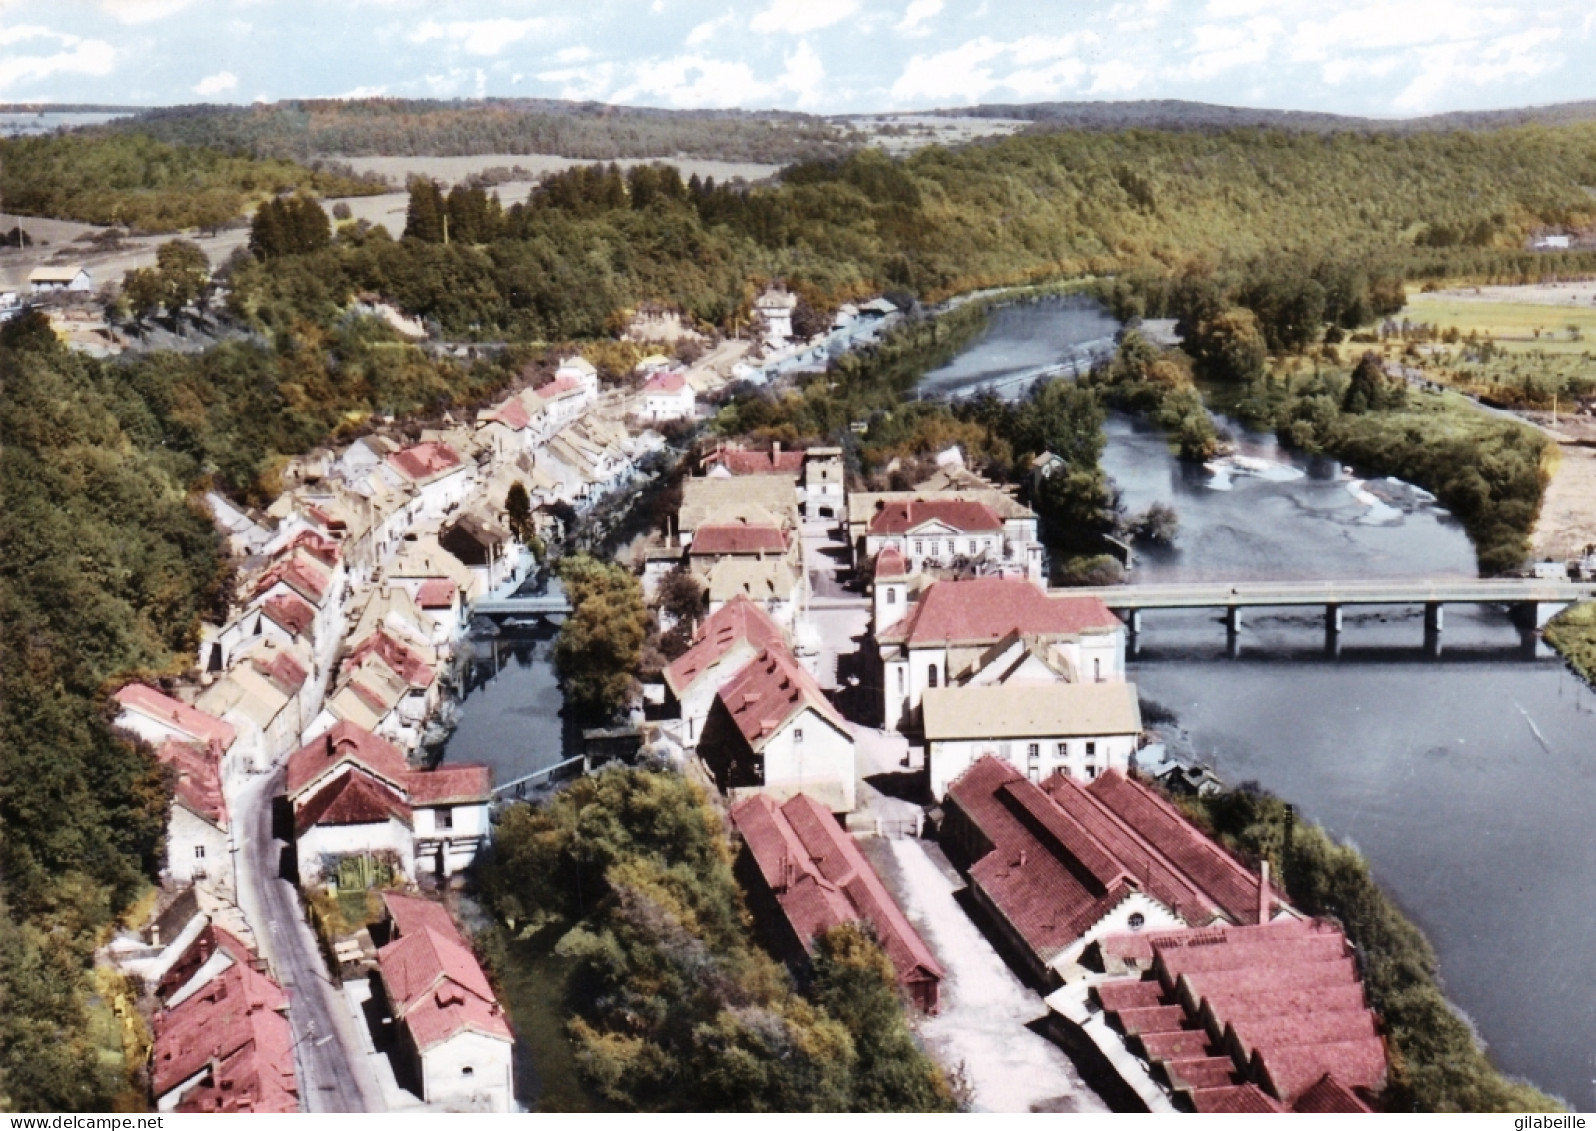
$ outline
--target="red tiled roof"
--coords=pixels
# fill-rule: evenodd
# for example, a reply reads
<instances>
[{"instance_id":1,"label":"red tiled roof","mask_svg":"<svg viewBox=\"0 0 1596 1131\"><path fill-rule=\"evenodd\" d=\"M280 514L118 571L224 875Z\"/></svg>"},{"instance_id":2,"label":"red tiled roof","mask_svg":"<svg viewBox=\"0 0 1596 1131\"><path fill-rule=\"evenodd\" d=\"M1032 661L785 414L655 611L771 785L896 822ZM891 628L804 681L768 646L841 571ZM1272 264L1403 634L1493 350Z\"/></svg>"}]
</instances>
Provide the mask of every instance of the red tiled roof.
<instances>
[{"instance_id":1,"label":"red tiled roof","mask_svg":"<svg viewBox=\"0 0 1596 1131\"><path fill-rule=\"evenodd\" d=\"M187 1092L174 1110L180 1113L214 1114L233 1113L296 1113L299 1109L297 1086L290 1057L286 1065L262 1050L260 1042L252 1042L233 1054L218 1061L213 1072Z\"/></svg>"},{"instance_id":2,"label":"red tiled roof","mask_svg":"<svg viewBox=\"0 0 1596 1131\"><path fill-rule=\"evenodd\" d=\"M407 478L418 483L431 480L462 466L462 459L448 444L438 441L430 441L403 450L388 456L388 461Z\"/></svg>"},{"instance_id":3,"label":"red tiled roof","mask_svg":"<svg viewBox=\"0 0 1596 1131\"><path fill-rule=\"evenodd\" d=\"M541 399L547 404L581 388L582 384L577 378L568 375L548 383L536 390Z\"/></svg>"},{"instance_id":4,"label":"red tiled roof","mask_svg":"<svg viewBox=\"0 0 1596 1131\"><path fill-rule=\"evenodd\" d=\"M879 580L884 578L905 576L908 571L907 563L902 553L894 546L889 546L878 553L875 564L875 577Z\"/></svg>"},{"instance_id":5,"label":"red tiled roof","mask_svg":"<svg viewBox=\"0 0 1596 1131\"><path fill-rule=\"evenodd\" d=\"M686 384L686 377L684 373L678 370L665 370L657 372L647 381L642 390L644 394L668 394L680 392Z\"/></svg>"},{"instance_id":6,"label":"red tiled roof","mask_svg":"<svg viewBox=\"0 0 1596 1131\"><path fill-rule=\"evenodd\" d=\"M916 499L903 502L886 503L872 515L867 532L875 535L908 533L930 522L937 522L959 533L981 533L1001 531L1004 522L991 507L979 501L955 499Z\"/></svg>"},{"instance_id":7,"label":"red tiled roof","mask_svg":"<svg viewBox=\"0 0 1596 1131\"><path fill-rule=\"evenodd\" d=\"M1044 963L1076 941L1134 890L1140 890L1187 921L1202 926L1215 918L1245 923L1256 920L1259 881L1171 808L1125 803L1146 790L1111 770L1087 787L1059 774L1039 788L1007 764L988 755L952 784L948 795L994 847L970 867L970 875ZM1128 823L1124 812L1149 825Z\"/></svg>"},{"instance_id":8,"label":"red tiled roof","mask_svg":"<svg viewBox=\"0 0 1596 1131\"><path fill-rule=\"evenodd\" d=\"M310 603L319 606L324 599L331 584L331 574L327 567L307 551L296 551L290 556L276 559L257 579L251 592L252 600L267 592L280 582Z\"/></svg>"},{"instance_id":9,"label":"red tiled roof","mask_svg":"<svg viewBox=\"0 0 1596 1131\"><path fill-rule=\"evenodd\" d=\"M412 772L407 779L411 807L423 807L448 803L487 802L491 791L492 772L489 766L477 764L450 764L438 766L430 771Z\"/></svg>"},{"instance_id":10,"label":"red tiled roof","mask_svg":"<svg viewBox=\"0 0 1596 1131\"><path fill-rule=\"evenodd\" d=\"M712 454L705 459L708 464L719 464L734 476L749 475L790 475L795 477L802 472L805 459L803 450L774 452L727 449Z\"/></svg>"},{"instance_id":11,"label":"red tiled roof","mask_svg":"<svg viewBox=\"0 0 1596 1131\"><path fill-rule=\"evenodd\" d=\"M1302 1110L1368 1111L1353 1088L1375 1093L1383 1086L1386 1074L1385 1051L1374 1014L1367 1008L1345 937L1337 926L1318 920L1156 934L1152 938L1153 978L1101 984L1093 988L1098 1000L1128 1035L1147 1013L1174 1010L1165 1030L1198 1028L1229 1055L1213 1065L1182 1059L1192 1048L1178 1040L1142 1039L1148 1057L1161 1062L1174 1087L1188 1090L1198 1111L1281 1110L1280 1103ZM1240 1074L1229 1084L1257 1083L1268 1101L1215 1079L1221 1066ZM1104 950L1122 949L1123 935L1105 941ZM1145 1004L1156 991L1158 1002L1178 1002L1149 1009Z\"/></svg>"},{"instance_id":12,"label":"red tiled roof","mask_svg":"<svg viewBox=\"0 0 1596 1131\"><path fill-rule=\"evenodd\" d=\"M530 423L530 414L520 395L514 395L484 415L484 420L500 422L514 431L524 430Z\"/></svg>"},{"instance_id":13,"label":"red tiled roof","mask_svg":"<svg viewBox=\"0 0 1596 1131\"><path fill-rule=\"evenodd\" d=\"M224 750L231 746L236 737L235 728L230 724L143 684L134 683L126 685L115 693L114 699L125 709L150 718L206 744L216 744Z\"/></svg>"},{"instance_id":14,"label":"red tiled roof","mask_svg":"<svg viewBox=\"0 0 1596 1131\"><path fill-rule=\"evenodd\" d=\"M1194 1108L1199 1113L1278 1113L1284 1110L1278 1103L1252 1083L1199 1089L1190 1093Z\"/></svg>"},{"instance_id":15,"label":"red tiled roof","mask_svg":"<svg viewBox=\"0 0 1596 1131\"><path fill-rule=\"evenodd\" d=\"M762 750L768 739L801 711L810 708L844 734L852 735L841 716L825 697L817 683L781 647L766 647L719 690L718 697L750 748L755 752Z\"/></svg>"},{"instance_id":16,"label":"red tiled roof","mask_svg":"<svg viewBox=\"0 0 1596 1131\"><path fill-rule=\"evenodd\" d=\"M393 892L385 892L382 897L392 922L395 936L399 937L417 933L428 926L447 936L458 933L453 918L442 904L429 899Z\"/></svg>"},{"instance_id":17,"label":"red tiled roof","mask_svg":"<svg viewBox=\"0 0 1596 1131\"><path fill-rule=\"evenodd\" d=\"M701 556L761 553L779 555L788 549L787 535L780 527L771 525L750 525L745 523L703 525L695 532L688 552L692 556Z\"/></svg>"},{"instance_id":18,"label":"red tiled roof","mask_svg":"<svg viewBox=\"0 0 1596 1131\"><path fill-rule=\"evenodd\" d=\"M881 636L882 642L906 642L912 647L959 643L992 643L1012 634L1073 636L1085 632L1121 629L1121 622L1098 597L1052 597L1029 581L1021 579L975 578L941 581L929 587L901 622L886 629Z\"/></svg>"},{"instance_id":19,"label":"red tiled roof","mask_svg":"<svg viewBox=\"0 0 1596 1131\"><path fill-rule=\"evenodd\" d=\"M1331 1074L1326 1074L1320 1081L1300 1094L1292 1110L1301 1113L1341 1114L1368 1113L1371 1109L1356 1094L1342 1084Z\"/></svg>"},{"instance_id":20,"label":"red tiled roof","mask_svg":"<svg viewBox=\"0 0 1596 1131\"><path fill-rule=\"evenodd\" d=\"M1114 858L1127 876L1134 878L1144 890L1193 925L1220 918L1239 923L1257 922L1261 879L1243 867L1213 841L1143 786L1111 768L1086 786L1063 774L1056 774L1042 786L1052 803Z\"/></svg>"},{"instance_id":21,"label":"red tiled roof","mask_svg":"<svg viewBox=\"0 0 1596 1131\"><path fill-rule=\"evenodd\" d=\"M338 542L315 530L307 528L301 528L273 554L274 559L284 557L301 547L328 567L335 567L342 555L341 547Z\"/></svg>"},{"instance_id":22,"label":"red tiled roof","mask_svg":"<svg viewBox=\"0 0 1596 1131\"><path fill-rule=\"evenodd\" d=\"M212 1065L212 1087L217 1094L231 1091L245 1098L252 1110L287 1111L297 1110L297 1089L293 1067L292 1037L287 1016L288 996L274 981L241 963L228 968L179 1006L155 1015L151 1068L153 1092L159 1098Z\"/></svg>"},{"instance_id":23,"label":"red tiled roof","mask_svg":"<svg viewBox=\"0 0 1596 1131\"><path fill-rule=\"evenodd\" d=\"M356 669L367 656L375 655L404 680L409 687L419 689L431 687L437 673L421 654L383 628L370 634L355 647L344 660L342 667L346 674Z\"/></svg>"},{"instance_id":24,"label":"red tiled roof","mask_svg":"<svg viewBox=\"0 0 1596 1131\"><path fill-rule=\"evenodd\" d=\"M263 606L263 614L294 637L301 635L315 623L316 610L312 605L291 593L282 593L269 599Z\"/></svg>"},{"instance_id":25,"label":"red tiled roof","mask_svg":"<svg viewBox=\"0 0 1596 1131\"><path fill-rule=\"evenodd\" d=\"M378 953L378 966L396 1018L409 1029L418 1051L423 1051L467 1029L509 1041L512 1034L479 964L457 932L429 924L384 946Z\"/></svg>"},{"instance_id":26,"label":"red tiled roof","mask_svg":"<svg viewBox=\"0 0 1596 1131\"><path fill-rule=\"evenodd\" d=\"M221 782L218 762L220 750L202 744L167 741L156 747L156 755L162 763L173 767L177 775L174 791L174 798L192 812L225 831L228 826L225 797Z\"/></svg>"},{"instance_id":27,"label":"red tiled roof","mask_svg":"<svg viewBox=\"0 0 1596 1131\"><path fill-rule=\"evenodd\" d=\"M452 608L458 593L457 585L449 579L438 577L424 580L417 591L416 603L421 609Z\"/></svg>"},{"instance_id":28,"label":"red tiled roof","mask_svg":"<svg viewBox=\"0 0 1596 1131\"><path fill-rule=\"evenodd\" d=\"M782 805L763 794L746 799L732 810L731 818L800 940L810 947L815 936L848 921L870 922L902 982L941 980L944 970L893 899L854 842L825 807L806 794L798 794Z\"/></svg>"},{"instance_id":29,"label":"red tiled roof","mask_svg":"<svg viewBox=\"0 0 1596 1131\"><path fill-rule=\"evenodd\" d=\"M302 747L289 757L285 785L287 795L292 799L315 781L344 762L361 766L392 786L402 787L410 773L404 754L393 744L346 721L339 721L323 735Z\"/></svg>"},{"instance_id":30,"label":"red tiled roof","mask_svg":"<svg viewBox=\"0 0 1596 1131\"><path fill-rule=\"evenodd\" d=\"M665 669L664 678L671 691L680 700L705 672L715 667L739 642L747 642L754 651L782 646L782 633L762 608L743 595L738 595L705 620L699 628L696 643ZM726 672L727 679L734 673Z\"/></svg>"},{"instance_id":31,"label":"red tiled roof","mask_svg":"<svg viewBox=\"0 0 1596 1131\"><path fill-rule=\"evenodd\" d=\"M256 960L253 951L234 935L213 923L207 923L185 951L175 960L162 977L154 992L163 1002L185 985L204 964L217 952L225 952L238 964L249 964Z\"/></svg>"},{"instance_id":32,"label":"red tiled roof","mask_svg":"<svg viewBox=\"0 0 1596 1131\"><path fill-rule=\"evenodd\" d=\"M408 826L412 824L412 808L392 789L359 770L352 770L343 774L310 796L294 814L297 835L303 835L315 826L382 824L391 819Z\"/></svg>"}]
</instances>

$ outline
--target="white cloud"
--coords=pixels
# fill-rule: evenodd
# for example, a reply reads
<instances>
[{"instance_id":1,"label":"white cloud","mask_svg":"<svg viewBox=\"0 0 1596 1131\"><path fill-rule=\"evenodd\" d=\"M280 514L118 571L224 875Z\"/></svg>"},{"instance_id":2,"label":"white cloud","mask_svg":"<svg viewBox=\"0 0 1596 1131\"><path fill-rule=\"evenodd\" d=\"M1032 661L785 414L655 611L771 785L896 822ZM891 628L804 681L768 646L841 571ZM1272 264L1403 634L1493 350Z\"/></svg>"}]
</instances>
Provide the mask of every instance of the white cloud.
<instances>
[{"instance_id":1,"label":"white cloud","mask_svg":"<svg viewBox=\"0 0 1596 1131\"><path fill-rule=\"evenodd\" d=\"M1268 62L1273 44L1284 34L1284 27L1279 19L1271 16L1260 16L1238 24L1205 24L1194 29L1190 56L1185 69L1188 76L1199 81L1211 79L1226 71L1243 66L1257 66Z\"/></svg>"},{"instance_id":2,"label":"white cloud","mask_svg":"<svg viewBox=\"0 0 1596 1131\"><path fill-rule=\"evenodd\" d=\"M101 0L101 9L121 23L141 23L165 18L189 6L194 0Z\"/></svg>"},{"instance_id":3,"label":"white cloud","mask_svg":"<svg viewBox=\"0 0 1596 1131\"><path fill-rule=\"evenodd\" d=\"M698 46L710 40L722 29L733 25L736 21L736 12L729 10L720 16L701 22L690 30L685 41L688 46Z\"/></svg>"},{"instance_id":4,"label":"white cloud","mask_svg":"<svg viewBox=\"0 0 1596 1131\"><path fill-rule=\"evenodd\" d=\"M1086 93L1093 94L1122 94L1131 92L1141 85L1147 74L1145 69L1129 62L1121 60L1115 60L1093 66L1093 82Z\"/></svg>"},{"instance_id":5,"label":"white cloud","mask_svg":"<svg viewBox=\"0 0 1596 1131\"><path fill-rule=\"evenodd\" d=\"M1129 76L1116 63L1091 67L1081 56L1081 50L1099 43L1099 36L1089 31L1054 36L1034 35L1003 43L983 36L942 52L912 57L891 90L891 98L899 105L911 104L921 106L980 101L999 89L1016 99L1037 100L1055 98L1077 87L1088 74L1095 74L1105 89L1120 89Z\"/></svg>"},{"instance_id":6,"label":"white cloud","mask_svg":"<svg viewBox=\"0 0 1596 1131\"><path fill-rule=\"evenodd\" d=\"M577 45L564 48L558 51L555 56L557 62L568 65L585 62L592 58L593 54L591 49L582 45Z\"/></svg>"},{"instance_id":7,"label":"white cloud","mask_svg":"<svg viewBox=\"0 0 1596 1131\"><path fill-rule=\"evenodd\" d=\"M630 70L631 83L610 95L613 101L624 103L645 103L655 99L674 108L716 108L746 106L768 96L769 88L757 78L749 64L693 55L643 61Z\"/></svg>"},{"instance_id":8,"label":"white cloud","mask_svg":"<svg viewBox=\"0 0 1596 1131\"><path fill-rule=\"evenodd\" d=\"M615 63L604 62L587 66L557 69L536 74L537 81L558 85L558 97L572 101L609 100L608 93L614 81L616 70Z\"/></svg>"},{"instance_id":9,"label":"white cloud","mask_svg":"<svg viewBox=\"0 0 1596 1131\"><path fill-rule=\"evenodd\" d=\"M766 34L779 32L798 35L828 27L845 19L859 8L859 0L772 0L767 8L754 16L750 22L751 29L757 33Z\"/></svg>"},{"instance_id":10,"label":"white cloud","mask_svg":"<svg viewBox=\"0 0 1596 1131\"><path fill-rule=\"evenodd\" d=\"M1417 75L1393 100L1393 108L1406 113L1420 113L1440 108L1448 95L1461 85L1490 86L1532 78L1560 66L1565 60L1559 52L1545 49L1561 37L1562 31L1544 26L1480 42L1446 44L1417 51Z\"/></svg>"},{"instance_id":11,"label":"white cloud","mask_svg":"<svg viewBox=\"0 0 1596 1131\"><path fill-rule=\"evenodd\" d=\"M348 100L359 100L377 98L386 95L388 88L386 84L358 86L347 91L333 96L335 99Z\"/></svg>"},{"instance_id":12,"label":"white cloud","mask_svg":"<svg viewBox=\"0 0 1596 1131\"><path fill-rule=\"evenodd\" d=\"M237 76L231 72L223 71L202 78L192 89L198 95L207 97L228 92L236 89L238 84Z\"/></svg>"},{"instance_id":13,"label":"white cloud","mask_svg":"<svg viewBox=\"0 0 1596 1131\"><path fill-rule=\"evenodd\" d=\"M921 26L941 12L944 6L943 0L911 0L901 20L896 26L896 30L908 34L925 34L930 30Z\"/></svg>"},{"instance_id":14,"label":"white cloud","mask_svg":"<svg viewBox=\"0 0 1596 1131\"><path fill-rule=\"evenodd\" d=\"M8 53L0 58L0 89L27 82L35 82L58 74L103 75L110 73L115 64L116 51L109 43L56 32L36 25L20 25L11 27L0 27L0 46L39 40L53 40L57 50L50 53L29 55ZM43 44L39 44L42 50L50 50Z\"/></svg>"},{"instance_id":15,"label":"white cloud","mask_svg":"<svg viewBox=\"0 0 1596 1131\"><path fill-rule=\"evenodd\" d=\"M469 54L483 56L495 55L544 26L547 22L539 19L505 19L504 18L445 22L430 19L419 24L409 37L411 42L422 43L445 41L459 47Z\"/></svg>"},{"instance_id":16,"label":"white cloud","mask_svg":"<svg viewBox=\"0 0 1596 1131\"><path fill-rule=\"evenodd\" d=\"M824 88L825 72L823 62L808 41L804 39L785 59L785 69L777 85L795 96L797 107L809 108L820 104L825 92Z\"/></svg>"}]
</instances>

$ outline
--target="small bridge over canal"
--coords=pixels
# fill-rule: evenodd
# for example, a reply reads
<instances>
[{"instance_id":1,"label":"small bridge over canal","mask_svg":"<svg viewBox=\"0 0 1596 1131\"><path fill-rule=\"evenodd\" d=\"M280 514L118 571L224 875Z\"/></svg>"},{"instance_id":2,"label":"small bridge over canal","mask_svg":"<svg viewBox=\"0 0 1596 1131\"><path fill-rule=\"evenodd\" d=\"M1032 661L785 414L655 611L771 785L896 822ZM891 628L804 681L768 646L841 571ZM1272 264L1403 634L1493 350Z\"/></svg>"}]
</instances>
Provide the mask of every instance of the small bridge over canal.
<instances>
[{"instance_id":1,"label":"small bridge over canal","mask_svg":"<svg viewBox=\"0 0 1596 1131\"><path fill-rule=\"evenodd\" d=\"M1096 596L1125 619L1133 639L1142 631L1143 614L1159 610L1206 609L1224 612L1228 634L1233 637L1241 630L1244 609L1317 607L1323 609L1327 635L1336 636L1342 629L1342 611L1348 607L1387 606L1423 607L1427 638L1440 636L1446 604L1479 604L1508 606L1524 628L1535 628L1563 607L1596 596L1596 584L1534 579L1456 579L1426 580L1319 581L1149 584L1067 590L1071 596Z\"/></svg>"},{"instance_id":2,"label":"small bridge over canal","mask_svg":"<svg viewBox=\"0 0 1596 1131\"><path fill-rule=\"evenodd\" d=\"M479 600L472 608L472 614L497 620L514 617L533 618L564 618L570 614L571 607L563 592L543 595L516 595Z\"/></svg>"}]
</instances>

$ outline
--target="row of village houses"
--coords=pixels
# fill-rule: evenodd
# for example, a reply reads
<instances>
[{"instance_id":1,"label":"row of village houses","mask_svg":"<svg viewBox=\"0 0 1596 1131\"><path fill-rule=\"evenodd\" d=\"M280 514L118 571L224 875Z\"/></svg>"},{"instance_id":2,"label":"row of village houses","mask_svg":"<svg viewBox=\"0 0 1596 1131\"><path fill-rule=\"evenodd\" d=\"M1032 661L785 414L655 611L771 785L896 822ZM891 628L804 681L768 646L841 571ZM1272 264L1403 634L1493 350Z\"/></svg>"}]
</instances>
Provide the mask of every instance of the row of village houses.
<instances>
[{"instance_id":1,"label":"row of village houses","mask_svg":"<svg viewBox=\"0 0 1596 1131\"><path fill-rule=\"evenodd\" d=\"M802 967L821 932L846 922L867 921L892 960L905 993L925 1011L937 1010L945 971L845 831L842 818L860 804L855 745L859 727L832 704L805 639L809 587L800 543L804 520L842 526L856 563L871 580L869 643L878 661L880 719L924 744L927 794L944 807L943 840L967 877L975 905L1051 993L1049 1017L1057 1038L1096 1069L1117 1106L1158 1111L1365 1111L1386 1082L1385 1047L1340 929L1297 913L1268 879L1239 863L1131 773L1143 730L1135 687L1126 682L1124 626L1100 600L1045 589L1035 515L1013 496L951 462L911 491L845 494L838 450L767 451L716 449L685 483L676 530L648 551L644 587L652 592L673 569L687 569L708 586L708 607L687 651L665 668L658 696L667 730L727 794L741 845L737 870L764 936L776 952ZM731 565L738 585L716 584Z\"/></svg>"},{"instance_id":2,"label":"row of village houses","mask_svg":"<svg viewBox=\"0 0 1596 1131\"><path fill-rule=\"evenodd\" d=\"M176 777L168 828L166 878L198 908L164 946L147 944L130 960L161 986L152 1083L162 1110L294 1110L298 1103L286 1017L287 998L247 943L252 931L238 914L233 842L240 833L229 803L247 779L285 761L285 797L300 882L336 884L344 864L383 861L396 881L456 874L470 864L489 836L490 772L477 764L417 770L409 762L441 697L441 677L473 602L522 578L529 559L505 525L503 502L515 481L526 486L534 506L582 508L629 480L660 439L643 425L625 426L643 402L599 401L596 370L580 358L565 362L551 383L518 392L465 424L406 446L369 435L338 454L314 454L292 470L297 484L261 515L212 497L213 513L244 568L229 619L202 632L197 685L169 693L135 682L115 693L116 725L151 746ZM449 916L435 903L389 894L386 944L375 951L376 975L424 1101L458 1110L511 1110L510 1032L491 989ZM202 971L183 965L203 950Z\"/></svg>"},{"instance_id":3,"label":"row of village houses","mask_svg":"<svg viewBox=\"0 0 1596 1131\"><path fill-rule=\"evenodd\" d=\"M299 1111L302 1097L295 1067L295 1040L288 1014L292 994L275 980L253 947L199 907L191 892L169 905L138 940L122 940L114 947L124 968L140 977L156 1001L149 1068L151 1090L157 1111L187 1113L279 1113ZM383 918L372 927L378 936L373 983L384 1018L392 1023L396 1072L412 1083L422 1103L454 1111L513 1111L512 1033L490 983L447 909L433 901L392 891L383 894Z\"/></svg>"}]
</instances>

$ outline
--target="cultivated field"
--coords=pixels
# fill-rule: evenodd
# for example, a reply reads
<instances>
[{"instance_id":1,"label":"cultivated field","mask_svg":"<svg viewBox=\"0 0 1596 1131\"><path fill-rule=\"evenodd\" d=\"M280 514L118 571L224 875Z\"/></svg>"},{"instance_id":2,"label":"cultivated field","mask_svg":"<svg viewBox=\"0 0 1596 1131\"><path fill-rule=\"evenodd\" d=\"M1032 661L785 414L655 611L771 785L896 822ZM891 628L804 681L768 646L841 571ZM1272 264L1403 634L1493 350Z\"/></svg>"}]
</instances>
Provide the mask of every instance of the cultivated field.
<instances>
[{"instance_id":1,"label":"cultivated field","mask_svg":"<svg viewBox=\"0 0 1596 1131\"><path fill-rule=\"evenodd\" d=\"M934 144L950 147L962 145L981 138L1010 136L1032 123L1015 119L905 114L901 115L877 115L846 119L845 123L865 136L866 144L880 147L889 154L900 155Z\"/></svg>"},{"instance_id":2,"label":"cultivated field","mask_svg":"<svg viewBox=\"0 0 1596 1131\"><path fill-rule=\"evenodd\" d=\"M1579 354L1596 347L1596 283L1585 282L1551 285L1466 288L1426 294L1411 292L1401 317L1415 323L1430 324L1441 330L1454 327L1466 337L1471 331L1482 337L1489 336L1505 348L1521 350L1527 348L1553 353Z\"/></svg>"}]
</instances>

